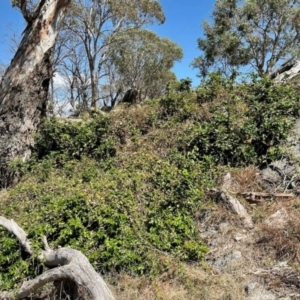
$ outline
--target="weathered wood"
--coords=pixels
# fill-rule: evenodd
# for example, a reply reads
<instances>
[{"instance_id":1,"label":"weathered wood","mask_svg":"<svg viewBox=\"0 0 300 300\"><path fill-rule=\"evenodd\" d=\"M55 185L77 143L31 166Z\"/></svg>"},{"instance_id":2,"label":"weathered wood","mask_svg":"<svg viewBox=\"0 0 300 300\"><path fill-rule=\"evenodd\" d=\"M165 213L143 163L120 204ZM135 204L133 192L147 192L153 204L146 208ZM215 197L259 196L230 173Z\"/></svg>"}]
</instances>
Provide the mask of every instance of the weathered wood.
<instances>
[{"instance_id":1,"label":"weathered wood","mask_svg":"<svg viewBox=\"0 0 300 300\"><path fill-rule=\"evenodd\" d=\"M272 79L276 78L279 75L285 72L290 70L296 63L295 59L293 58L291 58L286 61L280 66L275 70L269 74L269 77Z\"/></svg>"},{"instance_id":2,"label":"weathered wood","mask_svg":"<svg viewBox=\"0 0 300 300\"><path fill-rule=\"evenodd\" d=\"M285 82L289 81L300 74L300 61L298 60L292 60L288 62L281 66L270 75L270 78L275 80L273 81L277 83Z\"/></svg>"},{"instance_id":3,"label":"weathered wood","mask_svg":"<svg viewBox=\"0 0 300 300\"><path fill-rule=\"evenodd\" d=\"M0 292L0 299L22 299L32 295L35 291L50 282L62 282L66 280L75 284L76 287L81 287L84 291L87 299L94 300L114 300L114 297L101 277L92 266L86 256L79 251L69 248L60 248L56 250L52 250L49 246L45 236L43 239L45 250L39 255L38 259L43 262L46 267L52 268L33 279L23 282L22 286L17 291L7 292ZM27 242L26 234L23 229L18 226L13 220L9 220L3 217L0 217L0 225L4 226L7 230L16 235L18 239L24 241L24 235ZM22 245L26 250L28 247L27 243L23 241Z\"/></svg>"},{"instance_id":4,"label":"weathered wood","mask_svg":"<svg viewBox=\"0 0 300 300\"><path fill-rule=\"evenodd\" d=\"M52 51L60 26L65 15L70 0L40 0L35 9L30 15L26 8L26 1L21 2L21 11L29 24L23 33L23 37L19 47L9 67L6 71L0 83L0 188L6 187L13 183L18 177L8 165L13 160L20 159L24 162L30 157L33 144L33 133L36 131L41 119L46 114L48 88L50 79L52 75Z\"/></svg>"},{"instance_id":5,"label":"weathered wood","mask_svg":"<svg viewBox=\"0 0 300 300\"><path fill-rule=\"evenodd\" d=\"M252 203L260 203L265 201L266 200L277 199L281 199L285 200L290 199L295 197L295 195L293 194L279 193L275 193L257 192L245 192L240 194L249 202Z\"/></svg>"},{"instance_id":6,"label":"weathered wood","mask_svg":"<svg viewBox=\"0 0 300 300\"><path fill-rule=\"evenodd\" d=\"M252 218L248 213L244 206L236 199L234 198L224 191L219 189L210 189L209 192L215 196L218 200L220 200L227 205L232 212L236 214L240 217L242 221L244 226L247 228L252 229L254 226L252 219Z\"/></svg>"},{"instance_id":7,"label":"weathered wood","mask_svg":"<svg viewBox=\"0 0 300 300\"><path fill-rule=\"evenodd\" d=\"M0 216L0 226L4 227L5 228L9 231L15 235L20 242L22 247L30 254L31 254L31 247L30 242L27 238L27 236L24 230L20 227L18 225L13 219L9 220L5 218Z\"/></svg>"},{"instance_id":8,"label":"weathered wood","mask_svg":"<svg viewBox=\"0 0 300 300\"><path fill-rule=\"evenodd\" d=\"M32 294L32 292L43 286L47 283L67 279L84 288L90 300L113 300L114 298L112 294L103 280L100 276L94 269L86 257L79 251L69 248L62 248L55 250L45 250L40 258L43 258L44 264L49 267L54 268L47 271L41 275L31 280L24 282L17 293L17 299L22 299Z\"/></svg>"}]
</instances>

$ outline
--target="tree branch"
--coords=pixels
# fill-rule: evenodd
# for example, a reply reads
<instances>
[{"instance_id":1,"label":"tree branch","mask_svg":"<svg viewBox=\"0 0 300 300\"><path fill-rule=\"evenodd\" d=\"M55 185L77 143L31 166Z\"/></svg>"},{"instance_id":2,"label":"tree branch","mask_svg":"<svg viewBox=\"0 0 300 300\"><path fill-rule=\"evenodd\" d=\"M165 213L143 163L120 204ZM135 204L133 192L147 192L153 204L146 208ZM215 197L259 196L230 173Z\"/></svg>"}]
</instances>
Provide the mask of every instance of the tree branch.
<instances>
[{"instance_id":1,"label":"tree branch","mask_svg":"<svg viewBox=\"0 0 300 300\"><path fill-rule=\"evenodd\" d=\"M15 235L20 242L23 248L30 254L32 254L31 249L30 242L27 238L25 231L20 227L18 225L13 219L9 220L5 218L0 216L0 225L5 228L9 231Z\"/></svg>"},{"instance_id":2,"label":"tree branch","mask_svg":"<svg viewBox=\"0 0 300 300\"><path fill-rule=\"evenodd\" d=\"M22 286L16 293L10 292L0 292L0 299L22 299L30 295L39 288L50 282L57 281L61 281L66 279L74 283L78 286L83 287L90 300L114 300L114 297L101 277L92 266L86 256L79 251L69 248L60 248L56 250L52 250L49 246L46 238L44 235L43 240L45 249L38 258L39 260L43 261L46 266L53 268L45 272L34 279L23 282ZM19 240L24 248L30 253L31 253L29 241L27 240L25 231L16 224L13 220L9 220L3 217L0 217L0 225L4 227L14 234Z\"/></svg>"},{"instance_id":3,"label":"tree branch","mask_svg":"<svg viewBox=\"0 0 300 300\"><path fill-rule=\"evenodd\" d=\"M252 218L248 213L243 205L236 199L231 196L226 192L221 189L210 189L209 192L219 200L220 200L227 205L228 205L229 209L240 217L245 227L251 230L254 226L252 219Z\"/></svg>"},{"instance_id":4,"label":"tree branch","mask_svg":"<svg viewBox=\"0 0 300 300\"><path fill-rule=\"evenodd\" d=\"M32 22L33 17L29 12L27 8L27 0L21 0L20 8L23 16L24 18L28 24Z\"/></svg>"}]
</instances>

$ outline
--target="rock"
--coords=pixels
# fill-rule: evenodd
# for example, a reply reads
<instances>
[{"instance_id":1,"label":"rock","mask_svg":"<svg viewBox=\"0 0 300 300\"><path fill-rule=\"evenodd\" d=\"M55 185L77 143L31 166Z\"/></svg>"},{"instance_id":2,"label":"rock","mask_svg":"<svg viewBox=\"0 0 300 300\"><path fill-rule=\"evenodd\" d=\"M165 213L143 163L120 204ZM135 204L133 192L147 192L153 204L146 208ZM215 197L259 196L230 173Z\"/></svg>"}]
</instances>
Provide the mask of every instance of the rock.
<instances>
[{"instance_id":1,"label":"rock","mask_svg":"<svg viewBox=\"0 0 300 300\"><path fill-rule=\"evenodd\" d=\"M213 263L214 268L220 271L223 271L233 266L236 262L242 258L242 254L240 251L234 250L231 252L230 252L227 254L216 260L215 263Z\"/></svg>"},{"instance_id":2,"label":"rock","mask_svg":"<svg viewBox=\"0 0 300 300\"><path fill-rule=\"evenodd\" d=\"M274 81L277 82L289 81L290 80L294 77L300 74L300 61L294 61L289 64L285 70L283 67L282 72L279 71L276 75L276 70L274 73L275 77ZM271 77L272 79L272 76Z\"/></svg>"},{"instance_id":3,"label":"rock","mask_svg":"<svg viewBox=\"0 0 300 300\"><path fill-rule=\"evenodd\" d=\"M287 210L284 208L282 208L276 211L276 212L266 219L265 223L268 225L274 228L282 229L283 228L286 226L289 218Z\"/></svg>"},{"instance_id":4,"label":"rock","mask_svg":"<svg viewBox=\"0 0 300 300\"><path fill-rule=\"evenodd\" d=\"M231 211L239 216L242 221L245 228L249 229L253 229L254 225L252 219L252 218L248 213L244 206L235 198L234 198L228 194L228 193L221 189L222 190L216 189L210 189L209 191L211 194L216 200L216 201L220 201L224 203Z\"/></svg>"},{"instance_id":5,"label":"rock","mask_svg":"<svg viewBox=\"0 0 300 300\"><path fill-rule=\"evenodd\" d=\"M205 231L200 233L200 234L201 239L207 239L213 237L215 237L217 235L217 231L213 229L208 229Z\"/></svg>"},{"instance_id":6,"label":"rock","mask_svg":"<svg viewBox=\"0 0 300 300\"><path fill-rule=\"evenodd\" d=\"M275 300L278 298L273 293L265 289L264 286L263 286L257 282L250 282L245 286L245 290L247 294L247 297L243 300Z\"/></svg>"},{"instance_id":7,"label":"rock","mask_svg":"<svg viewBox=\"0 0 300 300\"><path fill-rule=\"evenodd\" d=\"M296 189L296 185L300 178L300 167L299 163L300 159L300 119L298 119L295 124L293 129L290 134L287 140L286 144L290 154L290 158L277 161L273 162L266 168L261 171L262 178L267 182L272 184L272 186L279 187L285 190L288 189Z\"/></svg>"},{"instance_id":8,"label":"rock","mask_svg":"<svg viewBox=\"0 0 300 300\"><path fill-rule=\"evenodd\" d=\"M300 151L299 147L300 141L300 119L296 120L296 121L291 133L288 138L287 140L290 145L291 151L296 160L300 158Z\"/></svg>"},{"instance_id":9,"label":"rock","mask_svg":"<svg viewBox=\"0 0 300 300\"><path fill-rule=\"evenodd\" d=\"M236 235L235 233L234 240L237 242L242 241L246 239L247 237L247 235L241 233L237 233Z\"/></svg>"},{"instance_id":10,"label":"rock","mask_svg":"<svg viewBox=\"0 0 300 300\"><path fill-rule=\"evenodd\" d=\"M229 223L225 222L224 223L220 223L218 227L220 233L226 233L228 231L229 227Z\"/></svg>"},{"instance_id":11,"label":"rock","mask_svg":"<svg viewBox=\"0 0 300 300\"><path fill-rule=\"evenodd\" d=\"M299 178L299 166L293 162L286 159L281 159L283 160L273 162L266 168L261 171L262 179L268 182L277 187L280 186L284 189L290 189L294 188L295 183Z\"/></svg>"},{"instance_id":12,"label":"rock","mask_svg":"<svg viewBox=\"0 0 300 300\"><path fill-rule=\"evenodd\" d=\"M226 191L227 190L229 190L232 185L232 178L230 173L229 172L224 176L223 180L222 189Z\"/></svg>"}]
</instances>

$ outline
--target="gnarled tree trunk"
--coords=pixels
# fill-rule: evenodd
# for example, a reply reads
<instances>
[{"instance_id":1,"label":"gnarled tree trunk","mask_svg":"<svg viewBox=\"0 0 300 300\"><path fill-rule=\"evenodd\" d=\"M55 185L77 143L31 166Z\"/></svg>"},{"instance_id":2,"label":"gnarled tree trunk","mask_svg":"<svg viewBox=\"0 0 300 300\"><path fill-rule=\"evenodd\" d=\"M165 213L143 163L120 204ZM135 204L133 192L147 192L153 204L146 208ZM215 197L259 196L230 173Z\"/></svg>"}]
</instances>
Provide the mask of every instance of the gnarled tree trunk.
<instances>
[{"instance_id":1,"label":"gnarled tree trunk","mask_svg":"<svg viewBox=\"0 0 300 300\"><path fill-rule=\"evenodd\" d=\"M24 163L30 156L33 143L33 135L46 111L48 90L50 79L52 75L52 50L61 24L69 4L71 0L40 0L33 11L29 12L26 5L27 0L20 0L20 9L28 25L23 34L23 38L17 51L9 67L6 71L0 83L0 188L6 187L16 181L17 176L9 166L10 162L15 159L21 159Z\"/></svg>"},{"instance_id":2,"label":"gnarled tree trunk","mask_svg":"<svg viewBox=\"0 0 300 300\"><path fill-rule=\"evenodd\" d=\"M36 299L33 295L35 291L42 287L49 282L55 282L59 292L65 289L66 285L71 286L71 290L68 291L68 296L72 299L106 300L115 300L115 299L106 284L98 273L94 269L85 255L78 251L71 248L60 248L56 250L52 250L49 246L45 236L43 239L45 249L38 258L46 267L52 268L33 279L23 282L22 286L17 291L0 291L0 299L12 300L13 299L23 299L29 297L32 299ZM32 253L30 242L27 238L24 230L13 220L9 220L1 216L0 217L0 225L16 236L20 242L21 246L30 254ZM54 298L57 299L57 298L54 294Z\"/></svg>"}]
</instances>

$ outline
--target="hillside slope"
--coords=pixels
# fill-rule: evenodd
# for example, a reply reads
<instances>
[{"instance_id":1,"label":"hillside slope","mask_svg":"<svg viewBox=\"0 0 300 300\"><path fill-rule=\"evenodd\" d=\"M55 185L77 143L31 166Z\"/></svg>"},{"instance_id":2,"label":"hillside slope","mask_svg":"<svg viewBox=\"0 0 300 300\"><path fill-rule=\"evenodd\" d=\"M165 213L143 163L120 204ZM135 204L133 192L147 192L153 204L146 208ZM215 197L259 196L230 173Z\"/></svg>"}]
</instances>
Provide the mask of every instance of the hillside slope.
<instances>
[{"instance_id":1,"label":"hillside slope","mask_svg":"<svg viewBox=\"0 0 300 300\"><path fill-rule=\"evenodd\" d=\"M266 79L254 79L252 83L234 85L218 75L214 75L194 91L185 90L178 84L174 85L163 99L149 101L141 105L131 106L121 105L105 116L94 110L86 120L75 122L55 118L45 121L36 139L35 154L28 163L14 162L13 167L22 174L22 182L9 190L1 190L1 214L8 218L14 218L28 233L30 238L37 241L44 233L53 247L70 246L83 252L97 270L104 275L118 299L248 299L300 299L299 286L299 199L297 195L297 173L293 178L293 184L277 185L264 179L262 169L273 161L284 158L290 160L291 156L285 146L288 134L299 115L299 99L297 89L288 85L277 86ZM14 288L23 280L39 273L41 266L19 254L19 246L15 238L0 231L0 290ZM243 205L254 226L245 226L244 219L234 212L228 203L212 192L217 188ZM262 198L260 192L268 192ZM285 194L294 196L285 198Z\"/></svg>"}]
</instances>

